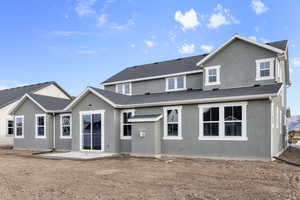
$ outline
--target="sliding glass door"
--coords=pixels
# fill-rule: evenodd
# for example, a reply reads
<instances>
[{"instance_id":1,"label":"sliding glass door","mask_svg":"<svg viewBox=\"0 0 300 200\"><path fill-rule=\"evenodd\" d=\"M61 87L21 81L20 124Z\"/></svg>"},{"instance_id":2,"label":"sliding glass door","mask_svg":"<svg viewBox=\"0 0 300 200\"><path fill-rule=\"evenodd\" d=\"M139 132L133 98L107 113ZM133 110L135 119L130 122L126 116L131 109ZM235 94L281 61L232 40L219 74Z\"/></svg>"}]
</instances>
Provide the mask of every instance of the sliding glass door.
<instances>
[{"instance_id":1,"label":"sliding glass door","mask_svg":"<svg viewBox=\"0 0 300 200\"><path fill-rule=\"evenodd\" d=\"M102 131L103 127L102 126L103 114L99 113L91 114L93 113L89 114L82 114L81 117L82 128L81 141L81 149L84 150L92 150L99 151L103 150L102 143Z\"/></svg>"}]
</instances>

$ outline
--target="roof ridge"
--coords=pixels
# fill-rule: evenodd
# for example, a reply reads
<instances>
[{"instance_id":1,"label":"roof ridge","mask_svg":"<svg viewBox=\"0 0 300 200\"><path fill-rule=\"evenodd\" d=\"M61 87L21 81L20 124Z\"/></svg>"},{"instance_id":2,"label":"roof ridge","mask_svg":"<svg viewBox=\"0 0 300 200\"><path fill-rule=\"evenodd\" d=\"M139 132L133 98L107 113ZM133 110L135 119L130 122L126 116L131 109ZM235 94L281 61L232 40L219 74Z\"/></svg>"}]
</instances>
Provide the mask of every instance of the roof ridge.
<instances>
[{"instance_id":1,"label":"roof ridge","mask_svg":"<svg viewBox=\"0 0 300 200\"><path fill-rule=\"evenodd\" d=\"M11 88L9 88L1 90L0 91L4 91L18 89L28 87L34 86L47 84L54 83L56 82L54 81L46 81L48 82L44 82L32 84L20 86Z\"/></svg>"}]
</instances>

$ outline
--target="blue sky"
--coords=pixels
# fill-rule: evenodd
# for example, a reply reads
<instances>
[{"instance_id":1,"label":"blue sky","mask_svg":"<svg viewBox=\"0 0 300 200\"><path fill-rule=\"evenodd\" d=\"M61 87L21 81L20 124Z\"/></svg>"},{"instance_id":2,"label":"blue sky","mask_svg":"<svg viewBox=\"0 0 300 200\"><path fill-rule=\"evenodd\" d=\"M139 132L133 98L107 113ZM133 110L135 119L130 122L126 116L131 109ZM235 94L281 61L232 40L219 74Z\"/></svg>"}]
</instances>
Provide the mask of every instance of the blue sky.
<instances>
[{"instance_id":1,"label":"blue sky","mask_svg":"<svg viewBox=\"0 0 300 200\"><path fill-rule=\"evenodd\" d=\"M57 82L73 95L78 95L87 85L98 86L100 82L126 67L151 62L205 53L221 44L231 36L236 33L264 42L286 39L289 39L289 52L291 75L293 85L288 91L289 103L292 109L293 114L300 114L299 94L300 86L300 11L300 2L296 0L283 1L279 0L245 0L241 1L227 0L217 1L183 0L153 0L149 1L143 0L30 0L23 1L11 0L2 2L0 16L1 29L0 34L0 88L12 87L20 85L53 80Z\"/></svg>"}]
</instances>

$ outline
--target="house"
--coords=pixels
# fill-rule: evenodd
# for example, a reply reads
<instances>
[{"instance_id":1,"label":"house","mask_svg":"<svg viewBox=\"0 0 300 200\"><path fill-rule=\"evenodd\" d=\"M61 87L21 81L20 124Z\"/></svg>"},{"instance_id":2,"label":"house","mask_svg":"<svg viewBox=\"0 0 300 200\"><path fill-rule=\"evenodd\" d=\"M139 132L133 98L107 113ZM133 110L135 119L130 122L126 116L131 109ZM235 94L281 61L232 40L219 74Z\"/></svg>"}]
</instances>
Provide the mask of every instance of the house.
<instances>
[{"instance_id":1,"label":"house","mask_svg":"<svg viewBox=\"0 0 300 200\"><path fill-rule=\"evenodd\" d=\"M19 101L26 93L30 93L40 95L44 95L57 97L65 99L70 99L70 95L64 90L55 82L45 82L31 85L27 85L20 87L12 88L8 89L0 90L0 145L12 145L14 136L14 122L13 117L9 113L12 108L17 105Z\"/></svg>"},{"instance_id":2,"label":"house","mask_svg":"<svg viewBox=\"0 0 300 200\"><path fill-rule=\"evenodd\" d=\"M290 85L287 41L281 41L269 43L261 43L235 34L226 42L209 54L200 55L126 68L103 82L104 89L88 87L70 103L34 95L25 95L11 112L15 117L15 148L46 149L54 148L59 150L88 151L118 153L127 153L132 155L155 156L167 155L255 159L271 160L273 156L278 155L286 149L287 145L286 120L286 97L287 89Z\"/></svg>"}]
</instances>

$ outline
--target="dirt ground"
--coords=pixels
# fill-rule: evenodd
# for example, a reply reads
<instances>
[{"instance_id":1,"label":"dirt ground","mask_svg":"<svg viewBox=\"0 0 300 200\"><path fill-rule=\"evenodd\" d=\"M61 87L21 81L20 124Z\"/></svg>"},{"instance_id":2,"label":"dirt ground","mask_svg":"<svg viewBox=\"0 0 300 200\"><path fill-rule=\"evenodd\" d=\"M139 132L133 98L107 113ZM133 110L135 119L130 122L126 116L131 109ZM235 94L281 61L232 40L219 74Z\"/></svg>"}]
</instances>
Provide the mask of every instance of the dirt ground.
<instances>
[{"instance_id":1,"label":"dirt ground","mask_svg":"<svg viewBox=\"0 0 300 200\"><path fill-rule=\"evenodd\" d=\"M30 152L8 150L0 149L0 200L15 199L25 200L34 199L39 200L78 199L82 200L89 199L97 200L101 199L126 199L130 200L141 199L159 199L163 200L184 199L190 200L195 199L199 200L210 199L279 199L300 199L300 168L279 162L237 161L230 161L199 159L165 159L161 160L136 158L109 158L90 161L59 160L43 159L32 156ZM300 162L300 150L292 149L283 155L284 158L292 159Z\"/></svg>"}]
</instances>

